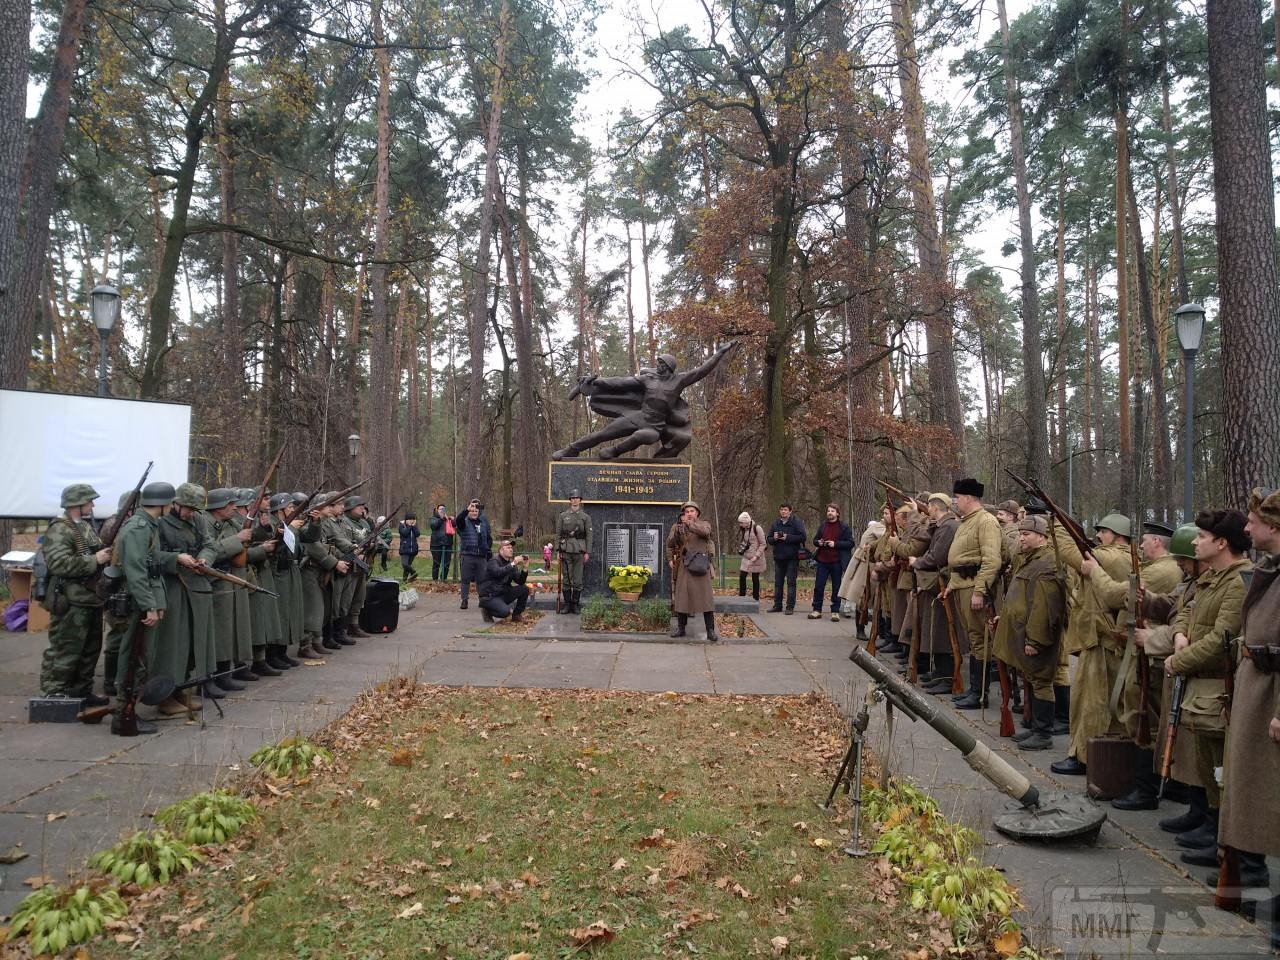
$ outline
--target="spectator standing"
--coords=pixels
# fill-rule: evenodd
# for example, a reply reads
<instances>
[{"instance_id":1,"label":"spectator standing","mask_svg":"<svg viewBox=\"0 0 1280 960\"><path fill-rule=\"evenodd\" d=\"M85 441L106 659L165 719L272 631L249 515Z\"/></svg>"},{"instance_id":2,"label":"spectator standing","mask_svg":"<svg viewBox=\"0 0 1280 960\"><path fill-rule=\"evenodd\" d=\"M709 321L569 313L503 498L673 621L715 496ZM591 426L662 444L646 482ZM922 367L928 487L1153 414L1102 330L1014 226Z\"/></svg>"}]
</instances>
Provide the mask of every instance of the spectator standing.
<instances>
[{"instance_id":1,"label":"spectator standing","mask_svg":"<svg viewBox=\"0 0 1280 960\"><path fill-rule=\"evenodd\" d=\"M738 516L739 530L739 540L738 551L741 557L739 577L739 597L745 597L747 576L751 575L752 585L752 596L758 602L760 598L760 574L764 572L766 543L763 529L746 510Z\"/></svg>"},{"instance_id":2,"label":"spectator standing","mask_svg":"<svg viewBox=\"0 0 1280 960\"><path fill-rule=\"evenodd\" d=\"M824 596L828 580L831 586L830 611L832 622L839 622L839 589L845 558L852 552L853 538L850 528L842 522L839 509L834 503L826 506L826 518L816 533L813 542L816 549L816 577L813 598L813 607L808 619L820 619Z\"/></svg>"},{"instance_id":3,"label":"spectator standing","mask_svg":"<svg viewBox=\"0 0 1280 960\"><path fill-rule=\"evenodd\" d=\"M454 520L447 515L445 505L439 503L429 521L430 531L430 551L432 555L432 580L448 580L452 559L455 531Z\"/></svg>"},{"instance_id":4,"label":"spectator standing","mask_svg":"<svg viewBox=\"0 0 1280 960\"><path fill-rule=\"evenodd\" d=\"M418 542L420 530L417 524L416 513L411 512L406 514L404 521L399 524L399 555L403 570L403 582L407 583L417 579L417 575L413 565L419 551Z\"/></svg>"},{"instance_id":5,"label":"spectator standing","mask_svg":"<svg viewBox=\"0 0 1280 960\"><path fill-rule=\"evenodd\" d=\"M782 503L779 508L779 516L771 526L767 540L773 549L775 570L775 585L774 602L770 612L783 612L783 591L784 581L787 588L785 614L790 616L794 611L796 596L796 585L799 563L799 554L807 536L803 522L793 514L791 503Z\"/></svg>"},{"instance_id":6,"label":"spectator standing","mask_svg":"<svg viewBox=\"0 0 1280 960\"><path fill-rule=\"evenodd\" d=\"M711 524L701 519L700 508L696 502L688 501L682 506L679 520L673 525L666 541L668 554L672 559L672 608L677 618L670 634L673 638L685 636L688 616L702 613L708 641L715 642L719 640L714 621L715 602L712 584L714 570L711 558L715 555Z\"/></svg>"},{"instance_id":7,"label":"spectator standing","mask_svg":"<svg viewBox=\"0 0 1280 960\"><path fill-rule=\"evenodd\" d=\"M481 501L473 499L464 511L453 520L457 531L460 560L460 609L467 609L471 583L480 579L485 563L492 555L492 536L488 519L483 516Z\"/></svg>"}]
</instances>

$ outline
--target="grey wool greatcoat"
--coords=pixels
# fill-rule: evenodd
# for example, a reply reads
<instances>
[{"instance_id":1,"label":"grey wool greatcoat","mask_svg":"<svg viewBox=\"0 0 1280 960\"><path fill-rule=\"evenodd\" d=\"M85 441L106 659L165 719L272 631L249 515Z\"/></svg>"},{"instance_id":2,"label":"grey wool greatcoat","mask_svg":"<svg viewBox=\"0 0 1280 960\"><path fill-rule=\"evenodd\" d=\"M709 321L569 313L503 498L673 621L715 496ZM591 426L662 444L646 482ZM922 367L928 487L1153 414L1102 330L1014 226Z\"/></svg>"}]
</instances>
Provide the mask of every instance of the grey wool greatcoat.
<instances>
[{"instance_id":1,"label":"grey wool greatcoat","mask_svg":"<svg viewBox=\"0 0 1280 960\"><path fill-rule=\"evenodd\" d=\"M1223 794L1220 819L1220 843L1244 851L1274 856L1280 855L1280 832L1275 825L1275 813L1280 791L1280 745L1269 736L1269 726L1280 714L1280 672L1265 673L1249 656L1241 656L1235 669L1233 699L1227 735ZM1244 604L1242 644L1252 647L1280 644L1280 555L1268 555L1256 566Z\"/></svg>"},{"instance_id":2,"label":"grey wool greatcoat","mask_svg":"<svg viewBox=\"0 0 1280 960\"><path fill-rule=\"evenodd\" d=\"M666 542L668 554L673 557L672 569L673 577L672 608L675 613L688 615L714 612L714 599L712 583L716 574L714 564L715 555L710 522L699 519L687 524L676 523L672 527ZM707 575L698 576L687 573L684 569L684 558L698 552L704 552L713 563Z\"/></svg>"},{"instance_id":3,"label":"grey wool greatcoat","mask_svg":"<svg viewBox=\"0 0 1280 960\"><path fill-rule=\"evenodd\" d=\"M212 618L217 660L221 662L246 662L252 659L251 627L247 598L239 596L244 590L224 581L215 579L212 584L213 591ZM235 514L220 521L213 519L207 512L204 516L208 527L208 538L199 556L208 564L224 572L231 572L231 560L245 548L236 535L243 526L242 518Z\"/></svg>"},{"instance_id":4,"label":"grey wool greatcoat","mask_svg":"<svg viewBox=\"0 0 1280 960\"><path fill-rule=\"evenodd\" d=\"M174 570L166 572L164 579L168 607L164 618L157 626L159 658L156 667L156 674L170 676L176 682L214 672L216 664L212 618L212 590L210 579L176 564ZM158 519L158 530L161 550L175 554L186 553L194 557L199 555L207 542L203 515L197 512L187 521L182 521L172 509Z\"/></svg>"}]
</instances>

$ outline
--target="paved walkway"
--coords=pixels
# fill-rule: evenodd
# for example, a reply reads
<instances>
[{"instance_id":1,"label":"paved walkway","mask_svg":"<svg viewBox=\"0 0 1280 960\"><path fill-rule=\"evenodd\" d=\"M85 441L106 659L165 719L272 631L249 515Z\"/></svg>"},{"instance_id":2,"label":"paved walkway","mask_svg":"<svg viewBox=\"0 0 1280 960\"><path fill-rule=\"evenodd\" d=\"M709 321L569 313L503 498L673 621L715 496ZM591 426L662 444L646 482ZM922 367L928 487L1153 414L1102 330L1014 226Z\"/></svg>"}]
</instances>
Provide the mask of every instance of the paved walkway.
<instances>
[{"instance_id":1,"label":"paved walkway","mask_svg":"<svg viewBox=\"0 0 1280 960\"><path fill-rule=\"evenodd\" d=\"M800 694L819 689L843 704L860 703L866 681L848 659L850 624L768 615L757 617L770 636L758 641L706 645L582 639L569 618L545 617L533 637L478 636L479 613L458 611L451 597L426 595L417 609L402 614L398 632L345 649L323 666L299 668L224 701L225 719L211 712L206 725L167 720L158 735L127 740L110 736L107 726L26 724L26 698L35 689L44 635L0 634L0 854L19 843L29 858L0 869L0 913L8 913L27 891L24 878L75 871L91 853L147 822L146 813L233 775L257 747L295 731L307 732L344 713L360 689L397 674L449 685L618 689L726 694ZM1210 889L1177 867L1172 839L1155 828L1156 815L1114 812L1094 848L1064 848L1010 843L989 828L991 814L1005 805L1004 797L974 774L934 730L899 718L890 750L879 712L872 726L872 748L935 795L948 815L972 826L989 841L984 855L1022 889L1026 904L1023 921L1037 944L1060 947L1067 956L1138 957L1195 954L1217 958L1268 956L1266 939L1253 924L1213 909ZM1026 756L996 738L994 710L985 727L973 713L961 715L1043 789L1081 790L1081 782L1057 782L1046 770L1058 751Z\"/></svg>"}]
</instances>

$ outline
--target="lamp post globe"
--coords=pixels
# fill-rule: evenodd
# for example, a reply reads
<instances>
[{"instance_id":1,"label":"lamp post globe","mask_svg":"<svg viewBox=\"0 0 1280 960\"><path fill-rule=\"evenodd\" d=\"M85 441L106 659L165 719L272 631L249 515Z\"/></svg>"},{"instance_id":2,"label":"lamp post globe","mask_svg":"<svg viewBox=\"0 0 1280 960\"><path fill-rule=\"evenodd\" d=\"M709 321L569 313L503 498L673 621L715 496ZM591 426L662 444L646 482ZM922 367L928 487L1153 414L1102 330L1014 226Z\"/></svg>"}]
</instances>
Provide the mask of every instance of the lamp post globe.
<instances>
[{"instance_id":1,"label":"lamp post globe","mask_svg":"<svg viewBox=\"0 0 1280 960\"><path fill-rule=\"evenodd\" d=\"M1184 401L1185 419L1184 451L1185 455L1184 480L1184 523L1191 522L1194 512L1194 361L1202 341L1205 322L1205 310L1203 306L1194 302L1181 305L1174 313L1177 336L1184 355L1185 397Z\"/></svg>"},{"instance_id":2,"label":"lamp post globe","mask_svg":"<svg viewBox=\"0 0 1280 960\"><path fill-rule=\"evenodd\" d=\"M99 335L100 347L98 397L109 397L107 362L110 332L120 317L121 301L119 292L115 287L108 284L100 284L91 291L91 314Z\"/></svg>"}]
</instances>

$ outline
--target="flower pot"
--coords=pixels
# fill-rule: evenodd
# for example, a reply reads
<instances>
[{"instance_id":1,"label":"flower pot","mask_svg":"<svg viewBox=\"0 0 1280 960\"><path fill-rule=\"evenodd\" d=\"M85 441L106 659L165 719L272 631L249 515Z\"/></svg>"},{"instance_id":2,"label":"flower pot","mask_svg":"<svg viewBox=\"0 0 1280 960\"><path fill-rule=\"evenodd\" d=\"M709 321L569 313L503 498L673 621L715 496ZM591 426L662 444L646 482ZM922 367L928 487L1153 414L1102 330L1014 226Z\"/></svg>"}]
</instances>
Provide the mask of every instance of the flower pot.
<instances>
[{"instance_id":1,"label":"flower pot","mask_svg":"<svg viewBox=\"0 0 1280 960\"><path fill-rule=\"evenodd\" d=\"M640 592L617 592L616 595L619 599L625 602L632 602L637 601L640 597Z\"/></svg>"}]
</instances>

